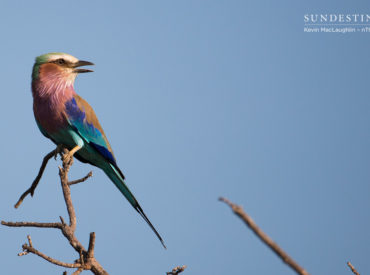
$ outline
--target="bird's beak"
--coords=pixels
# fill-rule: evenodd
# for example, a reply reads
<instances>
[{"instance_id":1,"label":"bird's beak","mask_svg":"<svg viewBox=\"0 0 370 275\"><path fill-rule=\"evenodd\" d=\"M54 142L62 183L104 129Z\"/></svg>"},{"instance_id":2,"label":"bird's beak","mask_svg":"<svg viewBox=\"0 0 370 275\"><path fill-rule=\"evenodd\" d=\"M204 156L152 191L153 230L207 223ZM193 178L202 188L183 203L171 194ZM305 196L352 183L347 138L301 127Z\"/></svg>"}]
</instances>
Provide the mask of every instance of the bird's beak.
<instances>
[{"instance_id":1,"label":"bird's beak","mask_svg":"<svg viewBox=\"0 0 370 275\"><path fill-rule=\"evenodd\" d=\"M77 67L92 65L94 65L94 63L87 61L79 60L78 62L73 65L74 71L74 72L78 73L82 73L93 72L93 70L87 69L78 69Z\"/></svg>"}]
</instances>

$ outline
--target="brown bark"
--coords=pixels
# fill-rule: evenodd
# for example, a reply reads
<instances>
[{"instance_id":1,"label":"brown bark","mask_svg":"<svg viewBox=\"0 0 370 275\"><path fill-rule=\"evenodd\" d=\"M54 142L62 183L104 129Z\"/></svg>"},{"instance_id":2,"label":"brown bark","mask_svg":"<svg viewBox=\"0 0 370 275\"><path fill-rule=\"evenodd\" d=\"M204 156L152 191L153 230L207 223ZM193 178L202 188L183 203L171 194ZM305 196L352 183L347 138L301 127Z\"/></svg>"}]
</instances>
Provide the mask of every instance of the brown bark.
<instances>
[{"instance_id":1,"label":"brown bark","mask_svg":"<svg viewBox=\"0 0 370 275\"><path fill-rule=\"evenodd\" d=\"M69 219L69 224L66 223L62 217L60 217L61 222L50 223L28 222L8 222L2 221L0 224L11 227L27 227L50 228L60 229L62 233L80 257L73 263L66 263L52 258L39 251L34 247L30 236L28 236L28 245L26 242L22 247L23 251L17 255L22 256L30 253L34 254L56 265L68 268L78 268L73 274L79 274L84 270L90 270L93 274L100 275L106 275L108 274L94 257L95 237L95 232L90 233L90 239L88 249L87 251L76 237L75 232L77 221L74 208L72 203L70 186L84 181L93 175L90 171L88 175L81 179L73 181L68 181L68 173L73 161L64 157L69 152L64 148L64 154L62 154L63 166L59 168L59 174ZM47 154L44 158L38 174L31 187L24 192L15 206L17 208L22 202L25 197L29 194L33 195L49 159L57 154L60 150L56 149Z\"/></svg>"},{"instance_id":2,"label":"brown bark","mask_svg":"<svg viewBox=\"0 0 370 275\"><path fill-rule=\"evenodd\" d=\"M358 272L353 265L349 262L347 262L348 267L350 268L353 273L353 274L358 275L360 275L360 273L358 273Z\"/></svg>"},{"instance_id":3,"label":"brown bark","mask_svg":"<svg viewBox=\"0 0 370 275\"><path fill-rule=\"evenodd\" d=\"M171 272L167 272L166 275L176 275L182 272L186 269L187 266L185 265L181 266L178 266L174 268L173 269Z\"/></svg>"},{"instance_id":4,"label":"brown bark","mask_svg":"<svg viewBox=\"0 0 370 275\"><path fill-rule=\"evenodd\" d=\"M309 275L309 273L304 269L295 261L270 238L267 234L262 231L248 214L244 212L244 210L239 206L226 199L221 197L219 200L224 202L230 206L235 214L243 220L246 224L260 239L262 241L273 250L275 254L279 257L298 274L303 275Z\"/></svg>"}]
</instances>

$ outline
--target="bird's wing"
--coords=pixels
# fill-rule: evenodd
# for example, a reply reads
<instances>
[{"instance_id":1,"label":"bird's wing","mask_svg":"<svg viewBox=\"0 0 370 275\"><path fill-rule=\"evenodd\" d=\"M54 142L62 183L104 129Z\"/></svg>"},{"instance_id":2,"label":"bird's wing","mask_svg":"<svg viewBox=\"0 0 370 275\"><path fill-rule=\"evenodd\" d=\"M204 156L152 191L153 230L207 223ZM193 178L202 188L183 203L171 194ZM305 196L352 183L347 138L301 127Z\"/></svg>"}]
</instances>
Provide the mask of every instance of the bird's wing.
<instances>
[{"instance_id":1,"label":"bird's wing","mask_svg":"<svg viewBox=\"0 0 370 275\"><path fill-rule=\"evenodd\" d=\"M111 148L102 128L91 106L83 99L79 95L75 95L72 99L66 103L66 107L65 112L67 120L72 128L92 147L110 163L110 165L106 165L102 168L104 171L113 182L136 210L141 215L151 228L159 239L164 247L166 247L161 237L145 214L135 197L124 182L125 177L117 165ZM89 162L89 160L83 160Z\"/></svg>"},{"instance_id":2,"label":"bird's wing","mask_svg":"<svg viewBox=\"0 0 370 275\"><path fill-rule=\"evenodd\" d=\"M67 120L72 127L76 130L83 139L87 142L101 155L107 160L115 166L117 166L115 158L112 149L98 120L94 111L90 105L82 98L76 94L73 98L66 103L65 108L66 106L65 112Z\"/></svg>"}]
</instances>

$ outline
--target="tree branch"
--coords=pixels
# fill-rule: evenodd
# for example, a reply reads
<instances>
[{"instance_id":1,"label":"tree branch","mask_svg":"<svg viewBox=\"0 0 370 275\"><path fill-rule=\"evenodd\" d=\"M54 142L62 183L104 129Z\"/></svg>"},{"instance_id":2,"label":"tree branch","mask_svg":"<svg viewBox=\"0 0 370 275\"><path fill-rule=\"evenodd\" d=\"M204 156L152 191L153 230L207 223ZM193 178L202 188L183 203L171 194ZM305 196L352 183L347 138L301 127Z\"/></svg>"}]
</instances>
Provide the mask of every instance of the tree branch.
<instances>
[{"instance_id":1,"label":"tree branch","mask_svg":"<svg viewBox=\"0 0 370 275\"><path fill-rule=\"evenodd\" d=\"M50 228L55 228L60 229L63 234L77 253L78 253L79 257L73 264L66 263L52 258L44 254L33 247L31 239L28 235L29 244L25 244L22 246L23 252L19 253L20 256L32 253L54 264L68 268L78 268L73 274L79 274L84 270L90 270L93 274L102 275L108 275L108 274L94 257L95 237L95 233L90 233L89 247L87 251L76 237L75 232L77 220L71 198L70 185L85 181L88 178L92 176L91 172L85 177L79 180L68 182L68 173L73 161L65 158L67 151L65 148L62 157L63 163L62 167L59 167L59 174L64 198L69 218L69 224L65 223L63 218L60 217L61 223L55 223L23 222L8 222L2 221L0 224L11 227L27 227ZM16 209L20 205L25 197L29 194L32 196L42 175L48 161L52 157L59 153L60 147L59 147L45 156L38 175L30 188L23 193L16 205Z\"/></svg>"},{"instance_id":2,"label":"tree branch","mask_svg":"<svg viewBox=\"0 0 370 275\"><path fill-rule=\"evenodd\" d=\"M49 228L55 228L60 229L62 228L62 224L60 223L48 223L30 222L9 222L1 221L1 224L10 227L30 227Z\"/></svg>"},{"instance_id":3,"label":"tree branch","mask_svg":"<svg viewBox=\"0 0 370 275\"><path fill-rule=\"evenodd\" d=\"M247 215L241 207L233 203L226 198L220 197L219 200L224 202L230 206L235 214L243 220L246 224L260 239L262 241L273 250L275 254L279 257L298 274L303 275L309 275L309 273L304 269L296 262L284 251L266 234L261 230L249 215Z\"/></svg>"},{"instance_id":4,"label":"tree branch","mask_svg":"<svg viewBox=\"0 0 370 275\"><path fill-rule=\"evenodd\" d=\"M353 265L348 261L347 264L349 268L350 268L353 273L353 274L358 275L360 275Z\"/></svg>"},{"instance_id":5,"label":"tree branch","mask_svg":"<svg viewBox=\"0 0 370 275\"><path fill-rule=\"evenodd\" d=\"M166 275L176 275L182 272L186 269L187 266L185 265L181 266L178 266L174 268L173 269L171 272L167 272Z\"/></svg>"},{"instance_id":6,"label":"tree branch","mask_svg":"<svg viewBox=\"0 0 370 275\"><path fill-rule=\"evenodd\" d=\"M80 183L85 181L89 178L92 177L93 173L92 175L92 171L90 171L86 176L80 179L68 182L68 185L72 185Z\"/></svg>"},{"instance_id":7,"label":"tree branch","mask_svg":"<svg viewBox=\"0 0 370 275\"><path fill-rule=\"evenodd\" d=\"M63 168L59 166L59 176L60 176L63 193L67 209L70 221L69 226L70 224L70 230L74 231L72 232L74 233L76 226L76 217L74 208L72 202L70 190L68 183L68 173L71 166L73 162L68 163L65 158L64 160L63 158ZM62 155L66 157L67 154Z\"/></svg>"},{"instance_id":8,"label":"tree branch","mask_svg":"<svg viewBox=\"0 0 370 275\"><path fill-rule=\"evenodd\" d=\"M87 255L88 258L94 258L94 254L95 240L95 232L91 232L90 234L89 245Z\"/></svg>"},{"instance_id":9,"label":"tree branch","mask_svg":"<svg viewBox=\"0 0 370 275\"><path fill-rule=\"evenodd\" d=\"M72 275L79 275L83 270L83 268L80 268L76 270Z\"/></svg>"},{"instance_id":10,"label":"tree branch","mask_svg":"<svg viewBox=\"0 0 370 275\"><path fill-rule=\"evenodd\" d=\"M16 208L18 208L21 204L26 196L30 193L32 197L34 194L34 192L42 176L47 164L50 159L58 153L58 149L54 149L54 150L48 153L43 159L43 161L40 168L37 176L33 182L30 188L25 191L20 197L16 204L13 206Z\"/></svg>"},{"instance_id":11,"label":"tree branch","mask_svg":"<svg viewBox=\"0 0 370 275\"><path fill-rule=\"evenodd\" d=\"M66 263L52 258L39 251L33 247L32 241L30 235L27 236L27 237L29 244L27 245L26 243L22 245L23 252L19 253L18 256L28 255L26 254L31 253L32 253L56 265L69 268L80 268L81 266L82 265L78 263L72 264Z\"/></svg>"}]
</instances>

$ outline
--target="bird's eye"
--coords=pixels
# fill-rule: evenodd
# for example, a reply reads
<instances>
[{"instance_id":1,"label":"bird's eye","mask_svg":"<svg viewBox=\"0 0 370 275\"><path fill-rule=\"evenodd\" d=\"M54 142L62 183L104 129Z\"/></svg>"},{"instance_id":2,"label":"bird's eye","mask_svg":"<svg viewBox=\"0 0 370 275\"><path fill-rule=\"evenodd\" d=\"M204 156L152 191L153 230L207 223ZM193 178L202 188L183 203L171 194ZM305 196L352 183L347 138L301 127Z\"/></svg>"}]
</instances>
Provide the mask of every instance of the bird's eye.
<instances>
[{"instance_id":1,"label":"bird's eye","mask_svg":"<svg viewBox=\"0 0 370 275\"><path fill-rule=\"evenodd\" d=\"M55 62L60 65L61 65L65 64L65 60L61 58L62 59L59 59Z\"/></svg>"}]
</instances>

